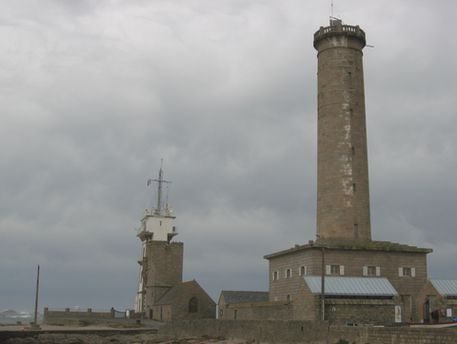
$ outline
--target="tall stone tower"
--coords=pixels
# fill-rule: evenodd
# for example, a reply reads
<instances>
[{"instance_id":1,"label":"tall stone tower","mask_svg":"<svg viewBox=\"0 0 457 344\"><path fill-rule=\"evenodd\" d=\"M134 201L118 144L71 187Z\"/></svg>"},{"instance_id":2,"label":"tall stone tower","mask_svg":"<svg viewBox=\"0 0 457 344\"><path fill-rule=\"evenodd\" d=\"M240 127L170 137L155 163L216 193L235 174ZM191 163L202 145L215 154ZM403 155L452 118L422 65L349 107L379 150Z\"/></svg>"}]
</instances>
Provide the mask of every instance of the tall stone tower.
<instances>
[{"instance_id":1,"label":"tall stone tower","mask_svg":"<svg viewBox=\"0 0 457 344\"><path fill-rule=\"evenodd\" d=\"M317 197L317 240L333 239L342 240L371 240L369 193L366 128L362 52L366 43L364 31L357 26L342 25L341 20L331 19L329 27L321 27L314 35L314 46L318 52L318 172Z\"/></svg>"},{"instance_id":2,"label":"tall stone tower","mask_svg":"<svg viewBox=\"0 0 457 344\"><path fill-rule=\"evenodd\" d=\"M153 305L167 292L176 285L182 282L183 264L183 243L175 242L171 242L172 238L178 234L174 225L175 216L173 216L168 204L163 205L162 192L163 186L170 181L163 180L163 171L160 167L158 179L148 179L148 186L152 182L156 182L158 186L157 191L157 204L155 209L146 209L145 214L141 221L141 226L138 232L138 237L141 241L141 255L138 263L140 264L139 285L135 305L135 311L144 314L149 318L153 319Z\"/></svg>"}]
</instances>

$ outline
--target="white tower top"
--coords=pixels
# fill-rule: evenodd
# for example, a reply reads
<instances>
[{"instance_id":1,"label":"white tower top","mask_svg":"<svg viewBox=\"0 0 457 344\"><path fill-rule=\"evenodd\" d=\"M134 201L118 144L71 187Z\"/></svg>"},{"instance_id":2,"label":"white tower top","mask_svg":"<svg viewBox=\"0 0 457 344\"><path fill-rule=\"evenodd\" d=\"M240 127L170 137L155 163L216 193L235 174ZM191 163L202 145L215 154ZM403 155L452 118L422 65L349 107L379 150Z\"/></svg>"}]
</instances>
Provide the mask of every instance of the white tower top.
<instances>
[{"instance_id":1,"label":"white tower top","mask_svg":"<svg viewBox=\"0 0 457 344\"><path fill-rule=\"evenodd\" d=\"M173 237L178 234L176 228L173 224L176 217L172 215L172 211L168 204L168 199L163 205L163 185L172 183L163 178L163 174L162 163L161 165L157 179L150 179L146 182L148 186L155 182L157 183L157 201L156 208L148 209L145 210L145 214L141 221L141 226L137 236L143 241L165 241L170 242ZM168 197L168 191L167 193L167 199Z\"/></svg>"}]
</instances>

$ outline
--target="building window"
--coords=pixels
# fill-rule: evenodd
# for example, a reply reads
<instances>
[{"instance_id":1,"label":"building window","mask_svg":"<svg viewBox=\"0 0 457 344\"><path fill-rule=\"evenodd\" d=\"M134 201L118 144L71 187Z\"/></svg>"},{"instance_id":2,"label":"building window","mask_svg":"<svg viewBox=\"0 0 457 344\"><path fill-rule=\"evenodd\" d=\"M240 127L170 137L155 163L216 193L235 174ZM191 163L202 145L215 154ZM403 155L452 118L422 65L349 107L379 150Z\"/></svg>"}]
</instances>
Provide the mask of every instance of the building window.
<instances>
[{"instance_id":1,"label":"building window","mask_svg":"<svg viewBox=\"0 0 457 344\"><path fill-rule=\"evenodd\" d=\"M224 313L223 309L219 309L219 316L222 317Z\"/></svg>"},{"instance_id":2,"label":"building window","mask_svg":"<svg viewBox=\"0 0 457 344\"><path fill-rule=\"evenodd\" d=\"M402 277L415 277L416 273L415 268L413 267L400 267L399 270L399 276Z\"/></svg>"},{"instance_id":3,"label":"building window","mask_svg":"<svg viewBox=\"0 0 457 344\"><path fill-rule=\"evenodd\" d=\"M304 276L308 274L307 270L307 266L301 266L299 271L299 275L302 276Z\"/></svg>"},{"instance_id":4,"label":"building window","mask_svg":"<svg viewBox=\"0 0 457 344\"><path fill-rule=\"evenodd\" d=\"M329 275L344 275L344 266L342 265L326 265L326 274Z\"/></svg>"},{"instance_id":5,"label":"building window","mask_svg":"<svg viewBox=\"0 0 457 344\"><path fill-rule=\"evenodd\" d=\"M235 309L234 312L234 320L237 320L237 316L238 310Z\"/></svg>"},{"instance_id":6,"label":"building window","mask_svg":"<svg viewBox=\"0 0 457 344\"><path fill-rule=\"evenodd\" d=\"M368 266L367 269L367 275L370 276L376 276L376 267L374 266Z\"/></svg>"},{"instance_id":7,"label":"building window","mask_svg":"<svg viewBox=\"0 0 457 344\"><path fill-rule=\"evenodd\" d=\"M287 295L286 297L286 301L289 302L290 302L291 298L290 295Z\"/></svg>"},{"instance_id":8,"label":"building window","mask_svg":"<svg viewBox=\"0 0 457 344\"><path fill-rule=\"evenodd\" d=\"M189 301L189 313L194 313L198 312L198 299L196 297L192 297Z\"/></svg>"},{"instance_id":9,"label":"building window","mask_svg":"<svg viewBox=\"0 0 457 344\"><path fill-rule=\"evenodd\" d=\"M363 276L380 276L380 267L378 266L364 266L363 269Z\"/></svg>"},{"instance_id":10,"label":"building window","mask_svg":"<svg viewBox=\"0 0 457 344\"><path fill-rule=\"evenodd\" d=\"M292 270L290 269L286 269L285 272L285 277L287 278L291 278L292 276Z\"/></svg>"},{"instance_id":11,"label":"building window","mask_svg":"<svg viewBox=\"0 0 457 344\"><path fill-rule=\"evenodd\" d=\"M272 276L273 280L274 281L278 280L279 276L279 272L278 271L274 271L273 274L273 278Z\"/></svg>"},{"instance_id":12,"label":"building window","mask_svg":"<svg viewBox=\"0 0 457 344\"><path fill-rule=\"evenodd\" d=\"M352 186L354 194L356 191L356 186L355 182Z\"/></svg>"}]
</instances>

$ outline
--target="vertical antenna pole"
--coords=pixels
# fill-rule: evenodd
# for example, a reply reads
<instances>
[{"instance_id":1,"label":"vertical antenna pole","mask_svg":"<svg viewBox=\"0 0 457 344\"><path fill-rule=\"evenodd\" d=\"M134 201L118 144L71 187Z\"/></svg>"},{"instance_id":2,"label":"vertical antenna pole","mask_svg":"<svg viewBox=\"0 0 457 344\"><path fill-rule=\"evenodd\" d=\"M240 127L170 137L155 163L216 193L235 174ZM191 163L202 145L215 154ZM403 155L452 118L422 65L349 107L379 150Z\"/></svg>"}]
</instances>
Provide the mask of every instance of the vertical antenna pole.
<instances>
[{"instance_id":1,"label":"vertical antenna pole","mask_svg":"<svg viewBox=\"0 0 457 344\"><path fill-rule=\"evenodd\" d=\"M162 190L163 174L162 165L159 171L158 186L157 203L157 212L160 213L161 209L161 204Z\"/></svg>"},{"instance_id":2,"label":"vertical antenna pole","mask_svg":"<svg viewBox=\"0 0 457 344\"><path fill-rule=\"evenodd\" d=\"M37 270L36 290L35 299L34 319L34 325L37 326L38 326L37 322L38 304L39 285L40 269L40 265L38 265Z\"/></svg>"},{"instance_id":3,"label":"vertical antenna pole","mask_svg":"<svg viewBox=\"0 0 457 344\"><path fill-rule=\"evenodd\" d=\"M333 19L333 9L334 7L333 0L331 0L331 16Z\"/></svg>"},{"instance_id":4,"label":"vertical antenna pole","mask_svg":"<svg viewBox=\"0 0 457 344\"><path fill-rule=\"evenodd\" d=\"M162 201L163 183L167 184L172 182L163 179L163 159L161 159L161 167L160 167L158 179L148 179L147 183L148 187L152 182L156 182L158 183L157 196L157 206L155 210L155 214L160 215L163 207L162 206ZM168 194L166 197L167 207L168 209ZM168 193L168 188L167 191Z\"/></svg>"}]
</instances>

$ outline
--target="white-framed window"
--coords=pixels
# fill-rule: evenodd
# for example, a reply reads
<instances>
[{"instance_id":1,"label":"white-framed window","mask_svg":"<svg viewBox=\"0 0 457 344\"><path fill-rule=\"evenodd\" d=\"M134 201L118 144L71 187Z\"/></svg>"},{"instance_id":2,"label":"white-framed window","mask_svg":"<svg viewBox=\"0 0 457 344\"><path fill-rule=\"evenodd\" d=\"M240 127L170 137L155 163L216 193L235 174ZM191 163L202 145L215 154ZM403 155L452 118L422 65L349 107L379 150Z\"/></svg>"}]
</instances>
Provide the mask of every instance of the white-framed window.
<instances>
[{"instance_id":1,"label":"white-framed window","mask_svg":"<svg viewBox=\"0 0 457 344\"><path fill-rule=\"evenodd\" d=\"M306 266L301 266L299 269L299 276L303 276L308 275L308 267Z\"/></svg>"},{"instance_id":2,"label":"white-framed window","mask_svg":"<svg viewBox=\"0 0 457 344\"><path fill-rule=\"evenodd\" d=\"M279 279L279 273L278 271L274 271L272 275L273 282L274 281L275 281Z\"/></svg>"},{"instance_id":3,"label":"white-framed window","mask_svg":"<svg viewBox=\"0 0 457 344\"><path fill-rule=\"evenodd\" d=\"M363 266L363 276L379 276L381 275L381 271L379 266Z\"/></svg>"},{"instance_id":4,"label":"white-framed window","mask_svg":"<svg viewBox=\"0 0 457 344\"><path fill-rule=\"evenodd\" d=\"M414 267L399 267L399 277L414 277L416 276L416 272Z\"/></svg>"},{"instance_id":5,"label":"white-framed window","mask_svg":"<svg viewBox=\"0 0 457 344\"><path fill-rule=\"evenodd\" d=\"M289 268L285 270L285 278L291 278L292 276L292 269Z\"/></svg>"},{"instance_id":6,"label":"white-framed window","mask_svg":"<svg viewBox=\"0 0 457 344\"><path fill-rule=\"evenodd\" d=\"M326 265L326 274L329 275L344 275L345 271L344 266L342 265L338 265L332 264L334 265Z\"/></svg>"}]
</instances>

